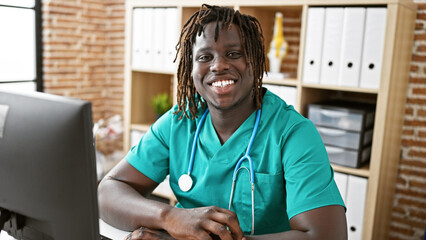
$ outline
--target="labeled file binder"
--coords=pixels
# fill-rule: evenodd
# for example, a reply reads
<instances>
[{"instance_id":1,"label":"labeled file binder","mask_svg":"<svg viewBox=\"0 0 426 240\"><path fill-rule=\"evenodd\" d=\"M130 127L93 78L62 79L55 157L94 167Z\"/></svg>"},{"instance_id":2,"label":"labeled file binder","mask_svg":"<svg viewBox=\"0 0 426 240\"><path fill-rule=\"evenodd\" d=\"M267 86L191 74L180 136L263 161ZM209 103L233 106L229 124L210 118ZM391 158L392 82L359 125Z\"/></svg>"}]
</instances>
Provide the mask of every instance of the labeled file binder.
<instances>
[{"instance_id":1,"label":"labeled file binder","mask_svg":"<svg viewBox=\"0 0 426 240\"><path fill-rule=\"evenodd\" d=\"M173 61L175 57L176 53L175 47L177 43L179 31L178 33L178 12L177 8L135 8L133 11L133 23L132 30L133 34L132 39L132 68L142 70L167 71L171 72L176 70L176 65Z\"/></svg>"},{"instance_id":2,"label":"labeled file binder","mask_svg":"<svg viewBox=\"0 0 426 240\"><path fill-rule=\"evenodd\" d=\"M291 105L295 106L297 99L297 91L296 87L279 85L269 84L263 84L263 86L273 93L278 96L282 99L288 104L286 105Z\"/></svg>"},{"instance_id":3,"label":"labeled file binder","mask_svg":"<svg viewBox=\"0 0 426 240\"><path fill-rule=\"evenodd\" d=\"M361 67L361 56L363 47L364 33L365 18L366 8L350 7L344 9L343 28L342 40L341 53L340 68L338 81L339 85L343 86L358 87L359 83Z\"/></svg>"},{"instance_id":4,"label":"labeled file binder","mask_svg":"<svg viewBox=\"0 0 426 240\"><path fill-rule=\"evenodd\" d=\"M132 33L133 33L132 40L132 68L142 68L143 64L142 62L143 56L142 51L143 53L143 31L142 27L143 17L143 13L144 9L142 8L136 8L133 10L133 14Z\"/></svg>"},{"instance_id":5,"label":"labeled file binder","mask_svg":"<svg viewBox=\"0 0 426 240\"><path fill-rule=\"evenodd\" d=\"M360 87L367 88L378 89L380 85L381 74L383 53L384 42L387 10L386 8L367 8L366 13L366 21L365 28L364 45L363 50L361 72Z\"/></svg>"},{"instance_id":6,"label":"labeled file binder","mask_svg":"<svg viewBox=\"0 0 426 240\"><path fill-rule=\"evenodd\" d=\"M346 214L347 218L348 234L348 240L361 240L362 238L363 222L365 206L367 190L367 180L366 178L350 175L348 175L348 180L346 202L347 211Z\"/></svg>"},{"instance_id":7,"label":"labeled file binder","mask_svg":"<svg viewBox=\"0 0 426 240\"><path fill-rule=\"evenodd\" d=\"M153 29L154 13L154 9L152 8L143 8L142 13L143 17L142 18L141 26L142 36L142 45L143 49L141 58L142 58L141 68L144 69L151 69L153 66L153 60L152 62L153 54Z\"/></svg>"},{"instance_id":8,"label":"labeled file binder","mask_svg":"<svg viewBox=\"0 0 426 240\"><path fill-rule=\"evenodd\" d=\"M340 65L340 56L342 37L344 8L337 7L335 8L330 7L325 9L325 19L323 47L321 62L320 79L320 84L333 85L337 85L338 81Z\"/></svg>"},{"instance_id":9,"label":"labeled file binder","mask_svg":"<svg viewBox=\"0 0 426 240\"><path fill-rule=\"evenodd\" d=\"M153 28L152 40L153 42L153 56L152 54L153 69L160 71L162 71L164 66L164 56L165 26L166 26L165 21L166 17L165 12L166 14L165 8L154 8L154 21L149 23L154 25Z\"/></svg>"},{"instance_id":10,"label":"labeled file binder","mask_svg":"<svg viewBox=\"0 0 426 240\"><path fill-rule=\"evenodd\" d=\"M178 21L178 13L177 8L165 8L165 26L164 31L165 35L164 40L164 61L163 65L165 71L176 71L176 63L173 63L176 55L176 51L175 47L177 43L178 39L178 28L179 30Z\"/></svg>"},{"instance_id":11,"label":"labeled file binder","mask_svg":"<svg viewBox=\"0 0 426 240\"><path fill-rule=\"evenodd\" d=\"M314 7L316 8L308 8L306 31L306 37L304 58L303 69L303 82L308 83L319 83L321 61L323 41L324 24L325 14L325 8Z\"/></svg>"}]
</instances>

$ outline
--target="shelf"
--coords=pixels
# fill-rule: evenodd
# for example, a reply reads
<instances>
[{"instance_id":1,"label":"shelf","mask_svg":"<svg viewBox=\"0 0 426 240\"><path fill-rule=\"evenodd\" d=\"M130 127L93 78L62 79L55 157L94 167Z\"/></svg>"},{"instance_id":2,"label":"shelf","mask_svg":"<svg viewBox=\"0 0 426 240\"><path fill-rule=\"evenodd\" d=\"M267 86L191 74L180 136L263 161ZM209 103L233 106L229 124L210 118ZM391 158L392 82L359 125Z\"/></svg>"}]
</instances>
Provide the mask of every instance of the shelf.
<instances>
[{"instance_id":1,"label":"shelf","mask_svg":"<svg viewBox=\"0 0 426 240\"><path fill-rule=\"evenodd\" d=\"M174 75L175 73L176 72L166 71L162 71L150 69L133 68L132 67L132 71L135 72L146 73L157 74L170 75Z\"/></svg>"},{"instance_id":2,"label":"shelf","mask_svg":"<svg viewBox=\"0 0 426 240\"><path fill-rule=\"evenodd\" d=\"M263 83L266 84L287 85L285 86L297 86L297 79L293 78L283 79L277 79L266 77L263 78Z\"/></svg>"},{"instance_id":3,"label":"shelf","mask_svg":"<svg viewBox=\"0 0 426 240\"><path fill-rule=\"evenodd\" d=\"M356 92L362 93L377 94L379 90L377 89L373 89L363 88L353 87L337 86L320 84L302 83L302 87L318 89L324 89L337 91Z\"/></svg>"},{"instance_id":4,"label":"shelf","mask_svg":"<svg viewBox=\"0 0 426 240\"><path fill-rule=\"evenodd\" d=\"M132 130L136 130L144 132L147 132L151 126L151 124L131 124L130 129Z\"/></svg>"},{"instance_id":5,"label":"shelf","mask_svg":"<svg viewBox=\"0 0 426 240\"><path fill-rule=\"evenodd\" d=\"M334 164L331 164L334 170L334 171L349 174L364 177L369 177L369 164L367 164L360 168L351 168L338 165Z\"/></svg>"},{"instance_id":6,"label":"shelf","mask_svg":"<svg viewBox=\"0 0 426 240\"><path fill-rule=\"evenodd\" d=\"M413 33L417 5L410 0L375 0L371 1L363 0L332 0L328 1L308 0L297 1L289 0L273 0L255 1L237 0L232 2L221 0L207 0L206 4L226 5L239 9L241 13L249 14L257 18L262 26L266 53L272 40L275 12L280 11L284 14L283 29L285 38L289 45L288 54L281 66L280 72L285 73L284 77L271 75L263 77L263 83L277 85L295 87L297 95L295 107L302 115L307 116L307 108L309 104L332 100L351 101L376 104L374 135L370 163L356 169L332 164L334 171L356 176L368 178L368 183L363 228L362 239L368 240L377 239L388 239L389 223L391 217L393 198L393 192L396 180L397 168L400 157L400 140L407 89L407 84L409 75ZM306 22L309 7L314 6L328 7L363 6L367 7L380 5L387 8L386 30L380 84L379 89L371 89L356 87L348 87L306 83L302 81L304 49L306 34ZM150 69L136 69L131 67L131 40L132 36L131 19L132 9L136 7L176 7L179 12L179 22L180 28L204 2L197 0L171 1L127 0L126 5L128 16L126 20L126 58L125 113L126 129L124 135L124 144L128 151L131 130L147 131L156 119L151 104L151 98L160 93L168 93L172 96L176 96L177 88L177 77L175 72ZM164 184L154 191L155 195L169 199L172 205L176 203L176 199L167 188L163 188ZM269 63L267 58L266 69L268 70Z\"/></svg>"},{"instance_id":7,"label":"shelf","mask_svg":"<svg viewBox=\"0 0 426 240\"><path fill-rule=\"evenodd\" d=\"M265 51L267 55L269 51L274 29L275 14L280 11L283 15L283 32L285 40L288 44L286 56L281 64L280 71L286 74L290 74L291 78L297 78L299 52L301 36L302 16L303 9L302 5L288 6L290 5L252 6L244 5L238 6L241 13L250 15L256 17L259 21L261 23L264 37ZM269 69L269 60L266 55L266 61L267 69Z\"/></svg>"}]
</instances>

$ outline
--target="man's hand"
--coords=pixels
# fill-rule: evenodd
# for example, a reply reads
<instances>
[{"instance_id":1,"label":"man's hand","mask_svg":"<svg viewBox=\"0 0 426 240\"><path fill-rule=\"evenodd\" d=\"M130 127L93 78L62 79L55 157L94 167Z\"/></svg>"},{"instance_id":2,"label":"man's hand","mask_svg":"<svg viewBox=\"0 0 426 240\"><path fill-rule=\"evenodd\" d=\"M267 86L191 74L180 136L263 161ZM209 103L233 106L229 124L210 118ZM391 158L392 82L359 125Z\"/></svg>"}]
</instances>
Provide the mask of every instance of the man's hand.
<instances>
[{"instance_id":1,"label":"man's hand","mask_svg":"<svg viewBox=\"0 0 426 240\"><path fill-rule=\"evenodd\" d=\"M175 240L174 238L170 236L167 232L159 230L153 230L148 228L142 227L138 229L137 229L127 236L125 240Z\"/></svg>"},{"instance_id":2,"label":"man's hand","mask_svg":"<svg viewBox=\"0 0 426 240\"><path fill-rule=\"evenodd\" d=\"M222 240L241 240L244 236L239 224L239 222L236 214L232 211L214 206L206 207L190 209L172 208L165 218L165 222L164 229L172 236L177 239L213 239L214 234Z\"/></svg>"}]
</instances>

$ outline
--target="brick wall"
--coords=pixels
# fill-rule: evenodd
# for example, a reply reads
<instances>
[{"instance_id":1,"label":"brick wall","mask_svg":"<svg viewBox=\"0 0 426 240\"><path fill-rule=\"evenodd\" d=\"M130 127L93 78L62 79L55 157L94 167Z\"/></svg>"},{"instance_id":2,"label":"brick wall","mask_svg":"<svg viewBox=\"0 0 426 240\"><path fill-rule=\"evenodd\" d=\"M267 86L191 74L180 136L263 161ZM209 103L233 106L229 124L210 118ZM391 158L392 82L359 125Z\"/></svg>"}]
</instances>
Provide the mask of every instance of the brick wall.
<instances>
[{"instance_id":1,"label":"brick wall","mask_svg":"<svg viewBox=\"0 0 426 240\"><path fill-rule=\"evenodd\" d=\"M125 0L43 0L44 74L46 92L80 98L91 101L93 105L94 121L111 116L115 114L123 115L124 51L124 19L125 11L124 4ZM418 4L419 8L417 16L410 77L401 149L402 153L399 169L391 223L391 239L423 239L426 223L426 4ZM290 39L292 35L289 31L286 35Z\"/></svg>"},{"instance_id":2,"label":"brick wall","mask_svg":"<svg viewBox=\"0 0 426 240\"><path fill-rule=\"evenodd\" d=\"M123 103L122 98L123 94L124 44L124 17L125 13L124 0L80 0L76 1L62 0L43 0L43 28L44 80L45 92L84 99L92 102L94 120L96 121L101 118L107 118L115 114L122 115Z\"/></svg>"},{"instance_id":3,"label":"brick wall","mask_svg":"<svg viewBox=\"0 0 426 240\"><path fill-rule=\"evenodd\" d=\"M43 68L45 92L88 100L92 103L93 119L95 123L100 119L107 119L116 114L123 115L124 50L125 0L42 0L43 12L43 50L44 64ZM116 150L122 150L122 138L97 138L97 148L103 153L108 155ZM108 150L101 146L108 146Z\"/></svg>"},{"instance_id":4,"label":"brick wall","mask_svg":"<svg viewBox=\"0 0 426 240\"><path fill-rule=\"evenodd\" d=\"M402 156L400 162L393 209L391 227L391 239L423 239L426 228L426 4L418 4L418 10L416 20L410 78L408 86L408 94L405 113L405 119L403 127L402 146L401 144Z\"/></svg>"}]
</instances>

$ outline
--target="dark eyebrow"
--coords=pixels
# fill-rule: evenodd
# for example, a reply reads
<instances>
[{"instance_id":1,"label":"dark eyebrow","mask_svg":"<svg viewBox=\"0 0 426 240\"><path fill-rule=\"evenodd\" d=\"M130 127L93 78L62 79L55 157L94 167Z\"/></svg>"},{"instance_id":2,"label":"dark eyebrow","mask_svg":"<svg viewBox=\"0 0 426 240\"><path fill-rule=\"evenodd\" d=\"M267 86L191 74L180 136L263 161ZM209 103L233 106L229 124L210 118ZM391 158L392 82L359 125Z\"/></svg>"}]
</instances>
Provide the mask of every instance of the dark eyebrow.
<instances>
[{"instance_id":1,"label":"dark eyebrow","mask_svg":"<svg viewBox=\"0 0 426 240\"><path fill-rule=\"evenodd\" d=\"M226 47L242 47L242 45L238 43L229 43L231 44L227 44Z\"/></svg>"},{"instance_id":2,"label":"dark eyebrow","mask_svg":"<svg viewBox=\"0 0 426 240\"><path fill-rule=\"evenodd\" d=\"M225 47L230 48L238 47L242 48L242 46L238 43L232 43L225 45ZM197 51L207 51L211 50L211 47L209 46L205 47L203 47L198 49Z\"/></svg>"},{"instance_id":3,"label":"dark eyebrow","mask_svg":"<svg viewBox=\"0 0 426 240\"><path fill-rule=\"evenodd\" d=\"M202 52L211 50L211 47L205 47L198 49L197 52Z\"/></svg>"}]
</instances>

